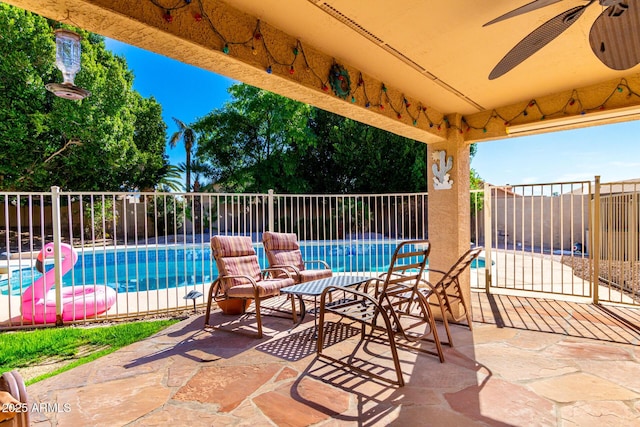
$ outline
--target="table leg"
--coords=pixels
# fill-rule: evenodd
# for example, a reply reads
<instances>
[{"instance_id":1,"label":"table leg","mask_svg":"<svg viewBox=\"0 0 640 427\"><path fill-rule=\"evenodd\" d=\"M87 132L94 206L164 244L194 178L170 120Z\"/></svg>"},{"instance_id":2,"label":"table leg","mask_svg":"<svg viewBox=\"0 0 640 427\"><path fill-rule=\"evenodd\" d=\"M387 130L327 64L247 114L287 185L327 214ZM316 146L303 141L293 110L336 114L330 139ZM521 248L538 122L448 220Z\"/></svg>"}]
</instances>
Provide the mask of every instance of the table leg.
<instances>
[{"instance_id":1,"label":"table leg","mask_svg":"<svg viewBox=\"0 0 640 427\"><path fill-rule=\"evenodd\" d=\"M299 302L300 308L300 314L297 323L288 330L288 333L291 333L291 331L301 325L304 320L306 313L306 307L303 299L301 294L291 294L293 298L293 296L297 297Z\"/></svg>"},{"instance_id":2,"label":"table leg","mask_svg":"<svg viewBox=\"0 0 640 427\"><path fill-rule=\"evenodd\" d=\"M318 328L317 320L318 316L318 312L317 295L314 295L314 308L315 312L314 319L314 338L317 339L318 335L317 336Z\"/></svg>"}]
</instances>

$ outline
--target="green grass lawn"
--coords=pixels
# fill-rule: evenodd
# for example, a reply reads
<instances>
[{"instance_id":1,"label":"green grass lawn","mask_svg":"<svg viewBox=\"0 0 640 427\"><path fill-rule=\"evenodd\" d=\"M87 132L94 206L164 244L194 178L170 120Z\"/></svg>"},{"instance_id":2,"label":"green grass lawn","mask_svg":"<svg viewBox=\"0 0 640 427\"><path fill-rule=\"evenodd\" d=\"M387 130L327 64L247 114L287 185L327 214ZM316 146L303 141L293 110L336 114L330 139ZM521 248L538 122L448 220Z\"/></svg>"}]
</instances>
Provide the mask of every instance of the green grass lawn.
<instances>
[{"instance_id":1,"label":"green grass lawn","mask_svg":"<svg viewBox=\"0 0 640 427\"><path fill-rule=\"evenodd\" d=\"M72 327L40 329L29 331L16 331L0 333L0 374L10 371L37 365L45 360L74 360L60 368L26 381L27 385L31 384L113 352L122 347L150 336L179 321L177 318L166 320L132 322L115 325L96 327ZM78 356L81 351L87 355Z\"/></svg>"}]
</instances>

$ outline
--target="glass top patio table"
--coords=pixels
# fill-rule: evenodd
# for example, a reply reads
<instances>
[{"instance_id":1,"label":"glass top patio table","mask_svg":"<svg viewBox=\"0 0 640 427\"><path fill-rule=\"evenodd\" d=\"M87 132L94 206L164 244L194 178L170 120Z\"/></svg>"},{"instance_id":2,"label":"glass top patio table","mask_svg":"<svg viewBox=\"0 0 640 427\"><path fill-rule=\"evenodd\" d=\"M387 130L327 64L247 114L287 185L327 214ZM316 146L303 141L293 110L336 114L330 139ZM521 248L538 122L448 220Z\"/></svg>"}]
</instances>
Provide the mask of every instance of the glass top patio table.
<instances>
[{"instance_id":1,"label":"glass top patio table","mask_svg":"<svg viewBox=\"0 0 640 427\"><path fill-rule=\"evenodd\" d=\"M282 288L280 292L284 294L289 294L297 297L300 304L300 315L297 324L293 326L289 332L294 329L302 323L306 314L306 308L303 296L314 296L314 306L317 306L317 297L327 288L333 286L339 286L346 287L357 286L368 281L373 279L373 277L367 276L334 276L332 277L320 279ZM317 329L317 320L314 316L314 325Z\"/></svg>"}]
</instances>

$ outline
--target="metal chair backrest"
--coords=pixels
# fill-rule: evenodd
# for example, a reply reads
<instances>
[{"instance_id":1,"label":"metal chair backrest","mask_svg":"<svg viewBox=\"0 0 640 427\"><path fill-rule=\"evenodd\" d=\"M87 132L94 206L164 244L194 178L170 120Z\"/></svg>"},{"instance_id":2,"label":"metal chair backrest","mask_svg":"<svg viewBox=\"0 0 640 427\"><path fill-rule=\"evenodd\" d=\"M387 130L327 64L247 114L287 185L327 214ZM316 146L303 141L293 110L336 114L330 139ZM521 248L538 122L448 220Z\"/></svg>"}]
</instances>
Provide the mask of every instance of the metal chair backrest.
<instances>
[{"instance_id":1,"label":"metal chair backrest","mask_svg":"<svg viewBox=\"0 0 640 427\"><path fill-rule=\"evenodd\" d=\"M482 247L477 247L471 249L464 253L442 277L434 286L440 286L445 290L455 282L457 282L461 273L465 271L466 268L470 266L475 259L479 256L483 249Z\"/></svg>"},{"instance_id":2,"label":"metal chair backrest","mask_svg":"<svg viewBox=\"0 0 640 427\"><path fill-rule=\"evenodd\" d=\"M400 286L404 288L412 288L417 285L422 278L426 267L431 246L428 240L417 240L413 241L406 241L399 244L393 254L388 271L380 277L385 280L382 290L383 294Z\"/></svg>"}]
</instances>

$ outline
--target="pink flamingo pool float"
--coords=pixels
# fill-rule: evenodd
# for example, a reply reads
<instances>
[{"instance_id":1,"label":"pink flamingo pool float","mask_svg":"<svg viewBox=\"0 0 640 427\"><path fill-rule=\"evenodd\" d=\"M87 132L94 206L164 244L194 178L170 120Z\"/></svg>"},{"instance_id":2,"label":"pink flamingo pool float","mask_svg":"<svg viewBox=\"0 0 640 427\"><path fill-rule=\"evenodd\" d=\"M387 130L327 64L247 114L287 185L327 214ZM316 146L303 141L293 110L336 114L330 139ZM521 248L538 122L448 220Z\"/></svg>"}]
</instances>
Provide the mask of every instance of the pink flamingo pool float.
<instances>
[{"instance_id":1,"label":"pink flamingo pool float","mask_svg":"<svg viewBox=\"0 0 640 427\"><path fill-rule=\"evenodd\" d=\"M104 313L115 303L117 295L114 289L105 285L89 285L87 286L78 286L62 287L62 321L70 321L83 319ZM25 322L44 323L56 323L56 300L55 289L51 289L55 281L55 269L51 269L25 290L21 297L22 303L22 315ZM63 258L61 266L63 275L70 271L78 260L78 255L69 244L60 243ZM37 256L36 267L39 271L44 272L43 265L46 258L54 257L54 243L47 243Z\"/></svg>"}]
</instances>

